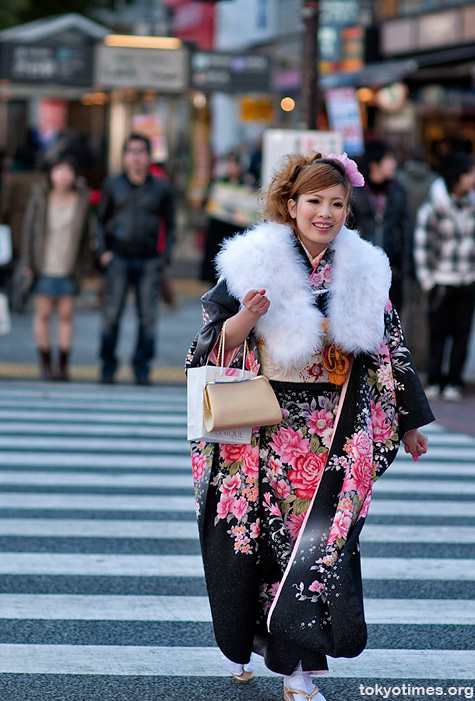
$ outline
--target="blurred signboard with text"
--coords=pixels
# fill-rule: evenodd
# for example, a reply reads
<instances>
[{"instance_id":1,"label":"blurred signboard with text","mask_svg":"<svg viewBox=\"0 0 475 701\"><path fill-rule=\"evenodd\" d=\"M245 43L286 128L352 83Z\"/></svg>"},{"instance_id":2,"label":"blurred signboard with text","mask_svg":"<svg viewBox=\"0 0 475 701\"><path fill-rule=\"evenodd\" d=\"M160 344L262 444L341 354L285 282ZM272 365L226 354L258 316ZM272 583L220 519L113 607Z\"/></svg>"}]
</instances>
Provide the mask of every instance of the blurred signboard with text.
<instances>
[{"instance_id":1,"label":"blurred signboard with text","mask_svg":"<svg viewBox=\"0 0 475 701\"><path fill-rule=\"evenodd\" d=\"M343 138L341 134L336 132L311 130L273 129L266 129L263 136L263 155L262 182L263 186L267 185L271 180L274 169L278 166L285 155L298 153L308 155L315 151L326 155L330 153L341 153L343 149Z\"/></svg>"},{"instance_id":2,"label":"blurred signboard with text","mask_svg":"<svg viewBox=\"0 0 475 701\"><path fill-rule=\"evenodd\" d=\"M1 78L19 83L90 86L92 82L93 70L93 47L86 45L38 45L8 42L3 44L1 48Z\"/></svg>"},{"instance_id":3,"label":"blurred signboard with text","mask_svg":"<svg viewBox=\"0 0 475 701\"><path fill-rule=\"evenodd\" d=\"M96 56L94 82L106 88L156 89L166 93L181 93L188 87L188 52L187 48L169 49L159 49L128 47L121 47L100 45L96 47Z\"/></svg>"}]
</instances>

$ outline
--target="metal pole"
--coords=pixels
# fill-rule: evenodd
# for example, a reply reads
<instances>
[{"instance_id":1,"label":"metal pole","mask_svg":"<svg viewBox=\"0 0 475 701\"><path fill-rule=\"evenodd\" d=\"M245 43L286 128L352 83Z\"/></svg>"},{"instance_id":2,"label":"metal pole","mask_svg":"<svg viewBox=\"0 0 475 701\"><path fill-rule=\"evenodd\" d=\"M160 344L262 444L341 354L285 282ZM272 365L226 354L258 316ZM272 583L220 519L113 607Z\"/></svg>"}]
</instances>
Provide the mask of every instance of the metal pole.
<instances>
[{"instance_id":1,"label":"metal pole","mask_svg":"<svg viewBox=\"0 0 475 701\"><path fill-rule=\"evenodd\" d=\"M319 15L319 0L303 0L303 6L302 15L304 28L303 37L302 69L301 84L301 120L303 128L312 129L317 129L319 106L318 73L319 50L318 43Z\"/></svg>"}]
</instances>

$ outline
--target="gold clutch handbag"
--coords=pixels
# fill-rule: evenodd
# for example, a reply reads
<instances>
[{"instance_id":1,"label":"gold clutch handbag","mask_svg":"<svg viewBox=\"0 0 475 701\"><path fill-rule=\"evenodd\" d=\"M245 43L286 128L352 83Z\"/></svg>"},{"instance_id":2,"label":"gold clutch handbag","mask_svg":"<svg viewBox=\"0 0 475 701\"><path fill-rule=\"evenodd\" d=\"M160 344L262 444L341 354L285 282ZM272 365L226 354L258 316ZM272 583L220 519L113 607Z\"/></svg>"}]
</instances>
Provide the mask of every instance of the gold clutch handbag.
<instances>
[{"instance_id":1,"label":"gold clutch handbag","mask_svg":"<svg viewBox=\"0 0 475 701\"><path fill-rule=\"evenodd\" d=\"M282 415L280 407L274 392L267 378L261 375L245 378L245 362L247 351L247 343L244 344L243 363L241 374L238 379L222 381L216 380L218 369L224 374L224 336L225 324L220 336L215 377L214 381L206 383L203 389L203 412L206 431L219 431L229 429L264 426L277 424L282 421Z\"/></svg>"}]
</instances>

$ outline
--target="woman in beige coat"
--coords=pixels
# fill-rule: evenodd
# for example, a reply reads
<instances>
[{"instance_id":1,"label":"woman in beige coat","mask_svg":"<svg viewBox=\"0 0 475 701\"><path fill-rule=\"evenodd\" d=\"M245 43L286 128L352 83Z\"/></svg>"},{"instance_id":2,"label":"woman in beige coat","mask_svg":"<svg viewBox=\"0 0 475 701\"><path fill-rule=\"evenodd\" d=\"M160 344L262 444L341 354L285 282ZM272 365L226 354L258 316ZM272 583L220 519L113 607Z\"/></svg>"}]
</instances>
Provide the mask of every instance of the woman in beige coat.
<instances>
[{"instance_id":1,"label":"woman in beige coat","mask_svg":"<svg viewBox=\"0 0 475 701\"><path fill-rule=\"evenodd\" d=\"M28 204L23 225L22 244L22 264L24 273L35 279L33 290L35 297L34 337L38 351L42 378L68 380L68 362L73 340L75 299L78 294L82 270L90 251L89 214L89 193L87 188L78 181L75 165L69 157L63 156L50 166L48 183L34 185ZM50 327L53 311L57 312L57 339L59 348L58 369L53 373L52 368L51 337Z\"/></svg>"}]
</instances>

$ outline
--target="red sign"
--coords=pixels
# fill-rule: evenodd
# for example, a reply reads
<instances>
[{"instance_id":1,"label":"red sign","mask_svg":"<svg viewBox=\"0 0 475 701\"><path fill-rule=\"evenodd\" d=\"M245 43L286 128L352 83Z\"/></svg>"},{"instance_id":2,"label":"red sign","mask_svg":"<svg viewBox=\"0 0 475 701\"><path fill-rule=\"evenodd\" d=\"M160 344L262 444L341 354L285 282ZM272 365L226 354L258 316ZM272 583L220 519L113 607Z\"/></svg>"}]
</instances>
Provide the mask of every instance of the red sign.
<instances>
[{"instance_id":1,"label":"red sign","mask_svg":"<svg viewBox=\"0 0 475 701\"><path fill-rule=\"evenodd\" d=\"M215 3L195 2L192 0L166 0L166 4L172 8L173 15L172 20L172 34L177 37L183 40L195 43L197 48L204 50L212 49L214 45L215 13Z\"/></svg>"}]
</instances>

